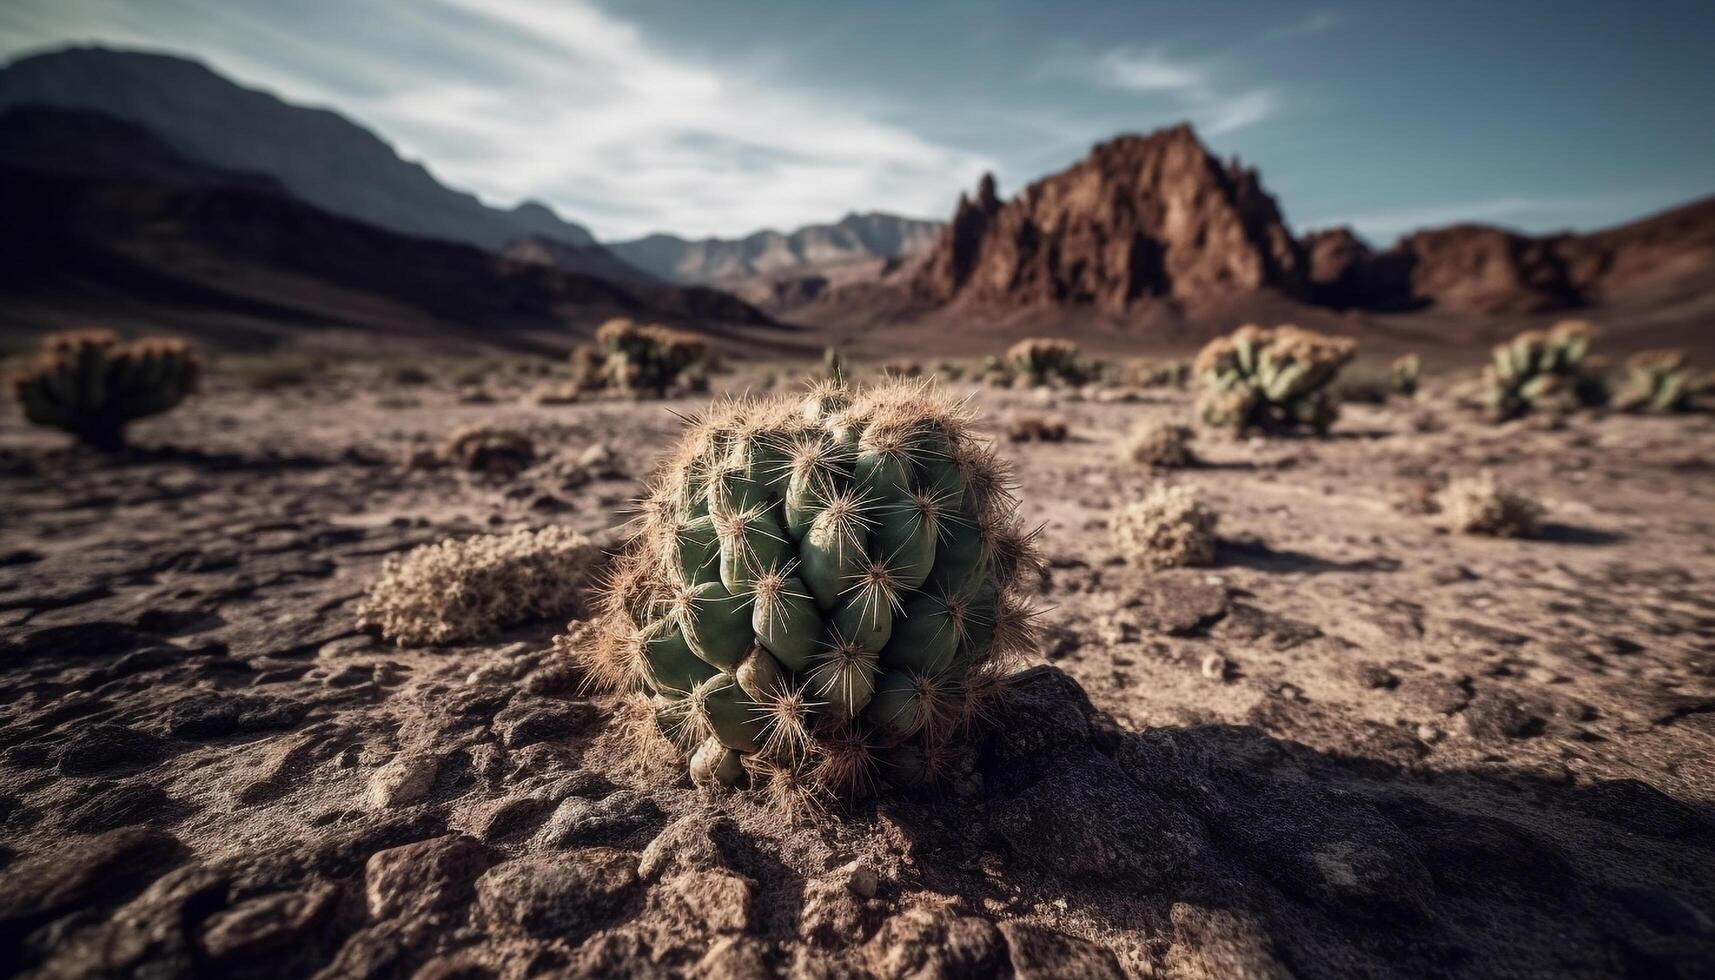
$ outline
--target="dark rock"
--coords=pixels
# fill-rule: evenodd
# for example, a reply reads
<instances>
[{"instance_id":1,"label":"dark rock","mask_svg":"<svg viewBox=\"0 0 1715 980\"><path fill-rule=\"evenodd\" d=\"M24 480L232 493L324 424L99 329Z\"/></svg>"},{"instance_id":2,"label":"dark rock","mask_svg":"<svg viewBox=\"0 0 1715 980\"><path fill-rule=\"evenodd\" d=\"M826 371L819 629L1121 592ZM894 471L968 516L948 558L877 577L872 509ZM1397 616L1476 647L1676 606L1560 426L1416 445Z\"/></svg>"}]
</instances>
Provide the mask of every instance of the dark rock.
<instances>
[{"instance_id":1,"label":"dark rock","mask_svg":"<svg viewBox=\"0 0 1715 980\"><path fill-rule=\"evenodd\" d=\"M1578 795L1577 800L1583 810L1596 818L1647 836L1665 839L1677 839L1710 832L1710 824L1690 805L1682 802L1637 779L1619 779L1598 782Z\"/></svg>"},{"instance_id":2,"label":"dark rock","mask_svg":"<svg viewBox=\"0 0 1715 980\"><path fill-rule=\"evenodd\" d=\"M339 894L338 888L331 883L318 882L301 891L277 893L246 900L211 916L202 928L201 945L207 956L218 961L248 959L285 949L307 938L334 908Z\"/></svg>"},{"instance_id":3,"label":"dark rock","mask_svg":"<svg viewBox=\"0 0 1715 980\"><path fill-rule=\"evenodd\" d=\"M296 725L308 711L306 704L281 698L208 693L195 695L173 703L166 711L163 724L171 737L192 740L209 740L237 734L286 728Z\"/></svg>"},{"instance_id":4,"label":"dark rock","mask_svg":"<svg viewBox=\"0 0 1715 980\"><path fill-rule=\"evenodd\" d=\"M75 795L63 812L62 825L68 830L81 833L95 833L143 823L168 824L181 819L189 810L157 786L141 783L110 784L100 782Z\"/></svg>"},{"instance_id":5,"label":"dark rock","mask_svg":"<svg viewBox=\"0 0 1715 980\"><path fill-rule=\"evenodd\" d=\"M594 848L543 856L520 857L491 868L477 883L478 904L486 920L495 927L516 929L535 937L573 942L621 912L638 883L636 856L607 848Z\"/></svg>"},{"instance_id":6,"label":"dark rock","mask_svg":"<svg viewBox=\"0 0 1715 980\"><path fill-rule=\"evenodd\" d=\"M1503 692L1485 691L1474 696L1462 716L1468 732L1474 737L1482 739L1523 738L1540 735L1545 727L1545 719L1539 710L1518 697Z\"/></svg>"},{"instance_id":7,"label":"dark rock","mask_svg":"<svg viewBox=\"0 0 1715 980\"><path fill-rule=\"evenodd\" d=\"M14 655L23 659L44 656L56 656L78 658L122 655L145 646L160 645L163 638L120 623L99 621L39 629L29 633L14 645Z\"/></svg>"},{"instance_id":8,"label":"dark rock","mask_svg":"<svg viewBox=\"0 0 1715 980\"><path fill-rule=\"evenodd\" d=\"M157 736L116 724L100 723L78 730L58 753L58 770L69 775L91 774L122 766L146 766L156 761L163 754L164 742Z\"/></svg>"},{"instance_id":9,"label":"dark rock","mask_svg":"<svg viewBox=\"0 0 1715 980\"><path fill-rule=\"evenodd\" d=\"M1145 626L1156 631L1177 635L1192 635L1223 617L1228 610L1228 591L1224 585L1176 576L1160 576L1153 581L1142 596L1142 612Z\"/></svg>"},{"instance_id":10,"label":"dark rock","mask_svg":"<svg viewBox=\"0 0 1715 980\"><path fill-rule=\"evenodd\" d=\"M561 739L582 732L599 719L599 714L594 707L586 702L570 702L541 698L516 697L494 717L493 725L507 748L514 749L548 739Z\"/></svg>"},{"instance_id":11,"label":"dark rock","mask_svg":"<svg viewBox=\"0 0 1715 980\"><path fill-rule=\"evenodd\" d=\"M177 838L162 831L144 828L123 828L39 854L8 867L0 879L0 949L21 930L72 909L111 905L123 901L181 858L184 849Z\"/></svg>"}]
</instances>

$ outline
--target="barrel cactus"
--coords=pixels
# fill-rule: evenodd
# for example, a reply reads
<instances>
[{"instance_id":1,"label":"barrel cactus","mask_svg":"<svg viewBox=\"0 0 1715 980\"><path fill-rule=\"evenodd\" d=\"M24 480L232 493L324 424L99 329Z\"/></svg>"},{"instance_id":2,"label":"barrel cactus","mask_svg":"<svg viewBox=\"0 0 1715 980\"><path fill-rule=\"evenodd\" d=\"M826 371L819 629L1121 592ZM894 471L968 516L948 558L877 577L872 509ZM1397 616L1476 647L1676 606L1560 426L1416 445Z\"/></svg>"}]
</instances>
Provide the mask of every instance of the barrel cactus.
<instances>
[{"instance_id":1,"label":"barrel cactus","mask_svg":"<svg viewBox=\"0 0 1715 980\"><path fill-rule=\"evenodd\" d=\"M1496 419L1503 421L1535 413L1562 414L1607 402L1607 390L1599 367L1588 355L1595 328L1582 321L1563 321L1547 331L1528 330L1493 348L1491 362L1484 371L1488 407Z\"/></svg>"},{"instance_id":2,"label":"barrel cactus","mask_svg":"<svg viewBox=\"0 0 1715 980\"><path fill-rule=\"evenodd\" d=\"M616 318L605 323L597 330L596 341L606 354L607 382L629 392L662 395L671 390L695 390L706 386L706 380L696 369L709 357L706 342L695 334L658 325L639 325L628 319Z\"/></svg>"},{"instance_id":3,"label":"barrel cactus","mask_svg":"<svg viewBox=\"0 0 1715 980\"><path fill-rule=\"evenodd\" d=\"M109 330L60 332L45 337L36 361L10 378L14 393L30 423L64 429L85 444L108 452L123 447L125 427L132 421L171 410L196 388L201 372L200 361L183 340L153 337L123 343Z\"/></svg>"},{"instance_id":4,"label":"barrel cactus","mask_svg":"<svg viewBox=\"0 0 1715 980\"><path fill-rule=\"evenodd\" d=\"M1683 349L1642 351L1627 360L1627 381L1614 398L1614 406L1622 411L1662 414L1693 411L1696 407L1700 389L1708 386L1707 382L1700 384L1687 364Z\"/></svg>"},{"instance_id":5,"label":"barrel cactus","mask_svg":"<svg viewBox=\"0 0 1715 980\"><path fill-rule=\"evenodd\" d=\"M1036 337L1021 340L1008 349L1005 360L1015 379L1024 380L1033 385L1060 383L1075 385L1086 383L1095 376L1094 366L1081 359L1079 347L1074 343L1065 339Z\"/></svg>"},{"instance_id":6,"label":"barrel cactus","mask_svg":"<svg viewBox=\"0 0 1715 980\"><path fill-rule=\"evenodd\" d=\"M1007 470L989 444L974 437L966 404L941 397L929 383L893 380L863 391L823 381L805 395L721 403L694 421L652 483L642 516L616 560L599 621L598 639L584 647L590 675L650 715L638 736L656 744L670 738L699 784L760 785L797 800L848 797L874 789L882 779L896 786L933 782L946 773L967 732L1000 689L1007 663L1031 644L1033 631L1020 588L1035 560L1030 535L1021 530Z\"/></svg>"},{"instance_id":7,"label":"barrel cactus","mask_svg":"<svg viewBox=\"0 0 1715 980\"><path fill-rule=\"evenodd\" d=\"M1355 355L1355 341L1286 325L1270 329L1249 325L1207 344L1196 357L1192 370L1204 388L1199 400L1199 413L1207 424L1239 430L1256 429L1268 433L1289 432L1302 427L1324 434L1338 417L1339 401L1330 388L1340 371Z\"/></svg>"}]
</instances>

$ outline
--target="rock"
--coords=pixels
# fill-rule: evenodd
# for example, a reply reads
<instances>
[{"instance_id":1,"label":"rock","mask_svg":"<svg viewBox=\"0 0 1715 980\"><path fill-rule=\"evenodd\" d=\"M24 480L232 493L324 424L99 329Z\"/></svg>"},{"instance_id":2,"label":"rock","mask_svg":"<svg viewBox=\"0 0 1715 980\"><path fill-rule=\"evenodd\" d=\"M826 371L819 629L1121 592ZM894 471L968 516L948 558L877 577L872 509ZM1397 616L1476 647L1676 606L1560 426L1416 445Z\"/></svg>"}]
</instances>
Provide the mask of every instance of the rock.
<instances>
[{"instance_id":1,"label":"rock","mask_svg":"<svg viewBox=\"0 0 1715 980\"><path fill-rule=\"evenodd\" d=\"M533 937L573 942L619 913L638 884L635 856L607 848L591 848L552 855L519 857L491 868L477 883L478 904L486 920L494 927L520 930Z\"/></svg>"},{"instance_id":2,"label":"rock","mask_svg":"<svg viewBox=\"0 0 1715 980\"><path fill-rule=\"evenodd\" d=\"M1522 738L1540 735L1545 728L1545 720L1537 710L1519 698L1506 693L1485 691L1477 694L1466 708L1461 719L1468 734L1479 739Z\"/></svg>"},{"instance_id":3,"label":"rock","mask_svg":"<svg viewBox=\"0 0 1715 980\"><path fill-rule=\"evenodd\" d=\"M695 922L708 931L716 933L735 933L748 931L752 924L753 908L757 885L749 878L726 871L684 871L666 880L665 889L683 908L680 918Z\"/></svg>"},{"instance_id":4,"label":"rock","mask_svg":"<svg viewBox=\"0 0 1715 980\"><path fill-rule=\"evenodd\" d=\"M642 852L639 862L639 872L642 878L652 881L675 870L692 870L719 867L724 863L715 836L724 830L730 833L732 828L729 820L715 818L706 813L693 811L670 822Z\"/></svg>"},{"instance_id":5,"label":"rock","mask_svg":"<svg viewBox=\"0 0 1715 980\"><path fill-rule=\"evenodd\" d=\"M1226 680L1229 670L1229 663L1223 655L1212 652L1204 655L1200 663L1200 674L1208 680L1221 681Z\"/></svg>"},{"instance_id":6,"label":"rock","mask_svg":"<svg viewBox=\"0 0 1715 980\"><path fill-rule=\"evenodd\" d=\"M1169 912L1173 928L1174 946L1169 955L1169 963L1184 963L1184 968L1173 972L1191 976L1230 978L1234 980L1293 980L1295 975L1274 955L1266 927L1245 913L1177 901Z\"/></svg>"},{"instance_id":7,"label":"rock","mask_svg":"<svg viewBox=\"0 0 1715 980\"><path fill-rule=\"evenodd\" d=\"M597 844L623 843L647 835L662 823L662 816L658 807L653 801L630 790L616 790L601 800L590 800L579 797L569 797L562 802L537 836L537 841L541 846L559 848Z\"/></svg>"},{"instance_id":8,"label":"rock","mask_svg":"<svg viewBox=\"0 0 1715 980\"><path fill-rule=\"evenodd\" d=\"M1019 307L1078 302L1116 313L1152 298L1194 302L1214 300L1233 293L1273 287L1291 296L1305 293L1307 268L1301 250L1254 170L1223 165L1210 155L1187 124L1143 136L1124 136L1095 146L1087 158L1065 171L1040 180L1004 204L997 198L993 177L985 175L974 197L964 197L912 282L915 290L938 301L968 300Z\"/></svg>"},{"instance_id":9,"label":"rock","mask_svg":"<svg viewBox=\"0 0 1715 980\"><path fill-rule=\"evenodd\" d=\"M116 724L101 723L80 728L58 753L58 769L63 773L74 775L90 774L121 766L146 766L156 761L164 753L164 742L159 737Z\"/></svg>"},{"instance_id":10,"label":"rock","mask_svg":"<svg viewBox=\"0 0 1715 980\"><path fill-rule=\"evenodd\" d=\"M1471 702L1472 694L1466 683L1435 675L1412 675L1402 679L1396 691L1404 703L1425 713L1440 715L1452 715L1462 710Z\"/></svg>"},{"instance_id":11,"label":"rock","mask_svg":"<svg viewBox=\"0 0 1715 980\"><path fill-rule=\"evenodd\" d=\"M426 797L433 787L439 770L439 757L430 751L403 751L376 771L369 782L368 795L371 806L377 809L393 809L417 803Z\"/></svg>"},{"instance_id":12,"label":"rock","mask_svg":"<svg viewBox=\"0 0 1715 980\"><path fill-rule=\"evenodd\" d=\"M145 783L129 783L117 784L102 782L90 786L76 796L63 812L62 825L69 830L82 833L95 833L142 823L170 823L184 817L185 808L159 787Z\"/></svg>"},{"instance_id":13,"label":"rock","mask_svg":"<svg viewBox=\"0 0 1715 980\"><path fill-rule=\"evenodd\" d=\"M337 886L327 882L315 882L302 891L276 893L246 900L212 915L203 926L200 941L204 952L214 960L247 959L287 948L307 938L334 907L339 893Z\"/></svg>"},{"instance_id":14,"label":"rock","mask_svg":"<svg viewBox=\"0 0 1715 980\"><path fill-rule=\"evenodd\" d=\"M710 944L707 952L695 968L694 975L712 980L745 980L772 975L766 956L767 945L760 941L737 936L726 936Z\"/></svg>"},{"instance_id":15,"label":"rock","mask_svg":"<svg viewBox=\"0 0 1715 980\"><path fill-rule=\"evenodd\" d=\"M595 707L585 702L572 702L521 696L513 698L494 718L493 725L507 749L516 749L542 740L564 738L581 732L600 719Z\"/></svg>"},{"instance_id":16,"label":"rock","mask_svg":"<svg viewBox=\"0 0 1715 980\"><path fill-rule=\"evenodd\" d=\"M977 977L997 976L1007 961L1001 932L988 920L970 916L959 916L948 911L918 908L903 912L888 919L862 949L868 971L881 978Z\"/></svg>"},{"instance_id":17,"label":"rock","mask_svg":"<svg viewBox=\"0 0 1715 980\"><path fill-rule=\"evenodd\" d=\"M468 836L448 835L375 852L366 863L364 875L366 901L370 915L377 919L386 919L404 915L429 915L451 911L469 902L474 882L489 865L491 858L488 849Z\"/></svg>"},{"instance_id":18,"label":"rock","mask_svg":"<svg viewBox=\"0 0 1715 980\"><path fill-rule=\"evenodd\" d=\"M69 910L94 905L108 905L122 901L181 858L184 849L177 838L163 831L131 827L114 830L83 841L60 846L7 866L0 878L0 934L38 923Z\"/></svg>"},{"instance_id":19,"label":"rock","mask_svg":"<svg viewBox=\"0 0 1715 980\"><path fill-rule=\"evenodd\" d=\"M244 733L294 727L307 714L308 706L302 703L273 697L217 694L199 694L177 701L166 709L163 725L171 737L189 740L208 740Z\"/></svg>"},{"instance_id":20,"label":"rock","mask_svg":"<svg viewBox=\"0 0 1715 980\"><path fill-rule=\"evenodd\" d=\"M1225 585L1177 576L1157 576L1143 592L1141 610L1145 626L1156 631L1176 635L1191 635L1200 631L1224 616L1228 608L1228 591Z\"/></svg>"},{"instance_id":21,"label":"rock","mask_svg":"<svg viewBox=\"0 0 1715 980\"><path fill-rule=\"evenodd\" d=\"M1675 839L1710 833L1712 825L1695 808L1670 796L1639 780L1633 779L1601 780L1578 795L1577 801L1582 809L1594 817L1646 836L1664 839Z\"/></svg>"},{"instance_id":22,"label":"rock","mask_svg":"<svg viewBox=\"0 0 1715 980\"><path fill-rule=\"evenodd\" d=\"M1027 923L1009 920L999 923L999 931L1006 941L1013 975L1017 980L1053 980L1057 978L1076 977L1082 980L1124 980L1126 974L1112 951L1091 942Z\"/></svg>"},{"instance_id":23,"label":"rock","mask_svg":"<svg viewBox=\"0 0 1715 980\"><path fill-rule=\"evenodd\" d=\"M838 869L834 872L843 882L848 891L861 898L870 899L875 897L879 886L879 877L867 862L860 859Z\"/></svg>"}]
</instances>

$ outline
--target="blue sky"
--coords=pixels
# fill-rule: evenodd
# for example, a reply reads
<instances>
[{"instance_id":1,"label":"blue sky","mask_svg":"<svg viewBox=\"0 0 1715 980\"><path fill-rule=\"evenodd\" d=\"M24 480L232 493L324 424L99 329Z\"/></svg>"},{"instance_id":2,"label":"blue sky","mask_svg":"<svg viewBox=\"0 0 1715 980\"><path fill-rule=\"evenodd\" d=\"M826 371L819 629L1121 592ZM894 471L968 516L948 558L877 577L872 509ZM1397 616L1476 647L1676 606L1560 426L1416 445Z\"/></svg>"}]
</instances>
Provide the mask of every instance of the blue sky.
<instances>
[{"instance_id":1,"label":"blue sky","mask_svg":"<svg viewBox=\"0 0 1715 980\"><path fill-rule=\"evenodd\" d=\"M787 228L870 208L941 219L984 169L996 171L1003 196L1072 162L1105 137L1191 119L1215 152L1257 165L1297 231L1348 222L1379 243L1417 227L1470 219L1537 230L1602 227L1715 191L1715 2L1372 2L1364 3L847 0L8 0L0 5L0 59L64 43L93 41L191 54L238 80L300 102L336 107L372 128L447 181L503 205L538 197L610 240L655 231L733 236L764 226Z\"/></svg>"}]
</instances>

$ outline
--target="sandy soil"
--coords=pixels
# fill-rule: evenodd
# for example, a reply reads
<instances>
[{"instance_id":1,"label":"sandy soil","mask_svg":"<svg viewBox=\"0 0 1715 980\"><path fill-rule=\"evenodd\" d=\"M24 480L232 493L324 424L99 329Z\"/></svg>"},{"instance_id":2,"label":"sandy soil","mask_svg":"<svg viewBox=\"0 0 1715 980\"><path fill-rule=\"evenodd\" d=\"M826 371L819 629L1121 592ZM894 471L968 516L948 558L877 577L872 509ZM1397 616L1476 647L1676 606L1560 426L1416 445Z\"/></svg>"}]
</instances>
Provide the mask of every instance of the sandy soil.
<instances>
[{"instance_id":1,"label":"sandy soil","mask_svg":"<svg viewBox=\"0 0 1715 980\"><path fill-rule=\"evenodd\" d=\"M451 534L559 522L598 534L613 526L689 402L524 406L518 381L493 381L494 404L459 404L449 385L391 386L353 375L259 394L219 379L192 406L135 428L141 451L104 463L5 417L0 436L0 971L55 976L711 976L1642 977L1715 976L1715 419L1587 417L1558 430L1484 424L1442 391L1384 406L1350 406L1332 439L1260 442L1200 436L1201 466L1170 477L1201 488L1222 516L1216 566L1150 574L1123 563L1107 535L1110 512L1156 479L1116 451L1134 420L1186 417L1190 395L1161 389L1124 404L987 389L975 395L997 431L1015 413L1056 411L1071 424L1067 443L1013 445L1026 518L1045 523L1044 646L951 786L795 823L749 796L706 797L673 770L639 771L601 703L580 696L577 667L551 653L559 623L521 629L489 644L426 650L396 649L357 629L352 607L386 555ZM1432 481L1485 468L1548 503L1542 540L1500 541L1447 535L1413 507ZM475 420L525 427L556 458L509 480L402 467L401 459ZM575 463L596 442L613 450L612 463Z\"/></svg>"}]
</instances>

